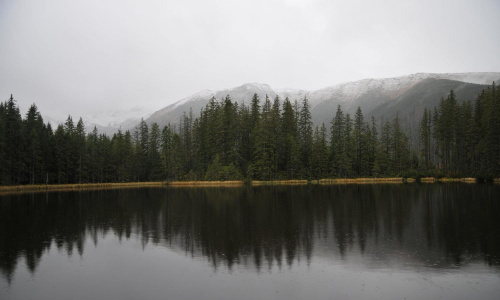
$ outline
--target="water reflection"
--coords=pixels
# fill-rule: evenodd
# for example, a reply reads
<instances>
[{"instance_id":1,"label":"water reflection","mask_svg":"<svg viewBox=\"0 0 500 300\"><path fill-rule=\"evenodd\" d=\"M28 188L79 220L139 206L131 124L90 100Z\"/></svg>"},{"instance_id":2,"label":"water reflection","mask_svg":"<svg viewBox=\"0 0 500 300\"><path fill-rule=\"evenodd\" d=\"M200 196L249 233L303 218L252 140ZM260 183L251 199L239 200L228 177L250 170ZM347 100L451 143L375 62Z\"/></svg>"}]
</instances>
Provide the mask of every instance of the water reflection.
<instances>
[{"instance_id":1,"label":"water reflection","mask_svg":"<svg viewBox=\"0 0 500 300\"><path fill-rule=\"evenodd\" d=\"M440 184L424 185L410 184L406 185L372 185L184 189L145 189L48 193L44 194L14 195L0 197L0 271L10 283L18 262L24 258L30 271L35 272L42 256L54 244L70 256L83 253L86 238L98 244L103 235L112 234L122 239L128 239L133 235L139 236L144 246L151 242L193 256L206 258L215 268L243 265L259 270L275 266L292 265L297 261L310 262L314 257L347 263L354 260L365 268L432 268L439 271L479 262L497 268L500 264L500 190L498 186L488 185Z\"/></svg>"}]
</instances>

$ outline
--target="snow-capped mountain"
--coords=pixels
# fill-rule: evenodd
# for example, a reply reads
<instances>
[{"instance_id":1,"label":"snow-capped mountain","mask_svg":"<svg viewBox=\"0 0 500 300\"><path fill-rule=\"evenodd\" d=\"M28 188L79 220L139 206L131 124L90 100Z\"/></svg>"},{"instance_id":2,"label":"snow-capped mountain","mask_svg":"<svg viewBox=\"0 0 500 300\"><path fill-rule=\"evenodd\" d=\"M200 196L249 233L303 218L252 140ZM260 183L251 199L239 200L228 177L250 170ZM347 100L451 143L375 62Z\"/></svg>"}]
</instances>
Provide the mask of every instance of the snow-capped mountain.
<instances>
[{"instance_id":1,"label":"snow-capped mountain","mask_svg":"<svg viewBox=\"0 0 500 300\"><path fill-rule=\"evenodd\" d=\"M179 122L180 118L184 113L189 113L191 109L195 117L198 115L201 109L205 107L209 100L214 96L219 101L229 95L235 102L249 104L254 94L258 94L261 99L264 99L266 95L273 98L278 94L268 84L248 83L241 86L233 88L217 91L206 90L185 98L162 109L152 114L149 118L145 119L147 123L158 123L162 127L169 123L174 124Z\"/></svg>"},{"instance_id":2,"label":"snow-capped mountain","mask_svg":"<svg viewBox=\"0 0 500 300\"><path fill-rule=\"evenodd\" d=\"M456 90L459 100L472 100L484 86L500 80L500 72L479 72L475 73L446 73L442 74L430 73L420 73L397 77L380 79L366 79L350 82L342 83L314 91L294 89L274 89L267 84L249 83L234 88L218 91L206 90L181 100L153 113L149 118L145 119L148 123L156 122L161 126L178 123L182 115L192 110L195 117L213 96L219 101L228 95L236 102L249 104L254 94L258 95L262 102L267 94L271 99L278 95L282 100L287 97L292 101L302 101L306 96L309 102L314 124L324 123L328 125L337 108L337 105L341 105L343 111L351 114L360 106L366 116L373 115L378 118L391 118L393 114L398 113L405 117L405 112L391 109L396 103L400 104L397 108L402 110L406 107L401 105L401 101L408 102L406 108L413 107L411 115L417 116L424 106L432 107L452 89ZM413 108L416 101L422 105ZM386 111L380 111L380 107L386 107Z\"/></svg>"},{"instance_id":3,"label":"snow-capped mountain","mask_svg":"<svg viewBox=\"0 0 500 300\"><path fill-rule=\"evenodd\" d=\"M378 79L366 79L338 84L314 91L295 89L276 89L266 84L249 83L236 87L217 91L205 90L180 100L159 110L137 106L132 108L113 111L99 111L82 116L88 133L96 127L100 133L111 135L121 128L123 131L135 128L142 118L149 124L155 122L162 127L169 123L178 124L183 114L192 111L194 117L198 116L201 109L205 107L210 98L214 97L219 101L229 95L234 102L249 104L254 94L258 95L262 103L267 95L272 99L278 95L283 101L287 96L291 102L298 101L300 105L304 98L308 99L314 124L319 125L323 123L328 126L339 104L346 113L353 114L359 105L362 109L366 119L373 115L377 119L392 119L397 112L410 128L416 125L416 120L420 118L424 107L434 107L441 97L445 97L451 89L455 90L459 101L468 100L473 100L482 89L494 82L500 81L500 72L479 72L475 73L420 73L397 77ZM67 117L44 116L44 119L50 122L54 128L65 121ZM78 118L74 117L72 121L77 122Z\"/></svg>"},{"instance_id":4,"label":"snow-capped mountain","mask_svg":"<svg viewBox=\"0 0 500 300\"><path fill-rule=\"evenodd\" d=\"M86 132L88 133L92 132L95 127L99 133L104 133L110 136L117 132L120 128L124 131L136 127L142 118L147 119L155 110L155 109L140 107L133 107L129 109L123 109L111 111L99 111L85 114L82 118L84 123ZM60 124L64 124L68 117L68 115L59 115L55 116L51 115L43 115L44 120L50 123L54 129ZM73 122L76 124L81 116L72 116Z\"/></svg>"}]
</instances>

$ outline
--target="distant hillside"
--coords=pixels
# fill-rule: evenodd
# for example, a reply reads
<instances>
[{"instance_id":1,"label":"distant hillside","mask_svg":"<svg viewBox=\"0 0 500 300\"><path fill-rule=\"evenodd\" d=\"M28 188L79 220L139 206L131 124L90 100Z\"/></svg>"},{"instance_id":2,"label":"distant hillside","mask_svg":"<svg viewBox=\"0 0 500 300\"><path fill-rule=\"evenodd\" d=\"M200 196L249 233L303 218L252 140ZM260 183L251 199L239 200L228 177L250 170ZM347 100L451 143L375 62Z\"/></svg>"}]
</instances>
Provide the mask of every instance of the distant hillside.
<instances>
[{"instance_id":1,"label":"distant hillside","mask_svg":"<svg viewBox=\"0 0 500 300\"><path fill-rule=\"evenodd\" d=\"M411 128L417 128L420 120L422 116L424 107L433 108L439 104L441 98L446 98L451 90L454 90L459 103L469 100L475 100L480 92L488 86L486 85L476 84L450 80L442 79L426 79L416 84L401 95L374 108L368 113L379 120L391 120L398 114L401 119Z\"/></svg>"},{"instance_id":2,"label":"distant hillside","mask_svg":"<svg viewBox=\"0 0 500 300\"><path fill-rule=\"evenodd\" d=\"M302 101L304 97L308 98L311 108L312 117L314 124L319 125L324 122L328 126L339 104L345 112L353 114L359 105L362 109L367 120L373 115L379 120L384 119L392 119L398 112L406 127L413 128L420 118L424 107L434 107L439 101L441 97L445 97L452 88L456 92L459 101L474 100L481 90L491 83L500 81L500 73L483 73L455 73L443 74L421 73L392 78L380 79L367 79L339 84L315 91L310 91L290 89L274 89L266 84L250 83L234 88L217 91L206 90L181 100L153 113L145 122L151 123L156 122L162 127L170 123L178 123L182 115L192 110L196 117L212 96L219 100L229 95L235 102L248 104L255 93L263 100L267 94L271 99L277 95L282 99L288 96L291 101Z\"/></svg>"}]
</instances>

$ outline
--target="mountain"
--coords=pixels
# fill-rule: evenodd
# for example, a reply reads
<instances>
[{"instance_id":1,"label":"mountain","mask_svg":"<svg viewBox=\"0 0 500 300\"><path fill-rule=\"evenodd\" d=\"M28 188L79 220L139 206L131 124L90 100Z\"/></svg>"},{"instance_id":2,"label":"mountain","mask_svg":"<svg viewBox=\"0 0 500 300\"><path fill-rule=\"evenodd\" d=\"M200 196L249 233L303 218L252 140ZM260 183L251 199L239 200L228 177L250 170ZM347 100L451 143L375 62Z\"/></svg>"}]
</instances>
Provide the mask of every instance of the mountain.
<instances>
[{"instance_id":1,"label":"mountain","mask_svg":"<svg viewBox=\"0 0 500 300\"><path fill-rule=\"evenodd\" d=\"M120 129L124 130L131 129L137 126L142 118L147 118L155 111L148 108L140 107L136 106L128 109L121 109L110 112L106 111L96 112L85 116L84 120L87 132L91 132L95 125L99 133L104 133L111 135Z\"/></svg>"},{"instance_id":2,"label":"mountain","mask_svg":"<svg viewBox=\"0 0 500 300\"><path fill-rule=\"evenodd\" d=\"M89 133L93 131L94 127L97 128L98 132L111 136L120 129L123 131L136 127L142 118L147 118L155 111L151 109L140 107L134 107L130 108L124 108L112 111L100 111L86 114L82 117L85 127L86 132ZM68 116L66 115L58 115L56 116L43 114L43 119L51 124L52 128L56 129L59 124L64 124ZM76 124L81 116L72 116L74 124Z\"/></svg>"},{"instance_id":3,"label":"mountain","mask_svg":"<svg viewBox=\"0 0 500 300\"><path fill-rule=\"evenodd\" d=\"M397 113L409 129L413 128L421 117L424 107L431 108L438 104L441 97L446 97L451 89L455 90L458 101L474 100L481 90L495 82L500 81L500 72L478 72L476 73L446 73L442 74L430 73L420 73L399 77L380 79L366 79L338 84L333 86L313 91L290 89L274 89L267 84L249 83L234 88L217 91L206 90L181 100L155 112L150 117L145 119L147 123L157 122L161 128L169 123L173 124L178 123L183 114L192 110L194 116L198 116L200 111L208 102L210 98L214 97L219 101L229 95L235 102L249 104L254 94L258 94L262 103L267 94L272 100L276 95L283 99L287 96L292 102L297 101L301 103L305 96L309 100L313 122L317 125L324 123L328 126L338 106L341 105L343 111L352 114L360 106L367 122L372 114L377 120L384 119L392 119Z\"/></svg>"},{"instance_id":4,"label":"mountain","mask_svg":"<svg viewBox=\"0 0 500 300\"><path fill-rule=\"evenodd\" d=\"M209 100L214 96L218 101L224 98L228 95L235 101L241 104L242 103L249 104L254 94L258 94L261 99L265 99L266 95L273 98L279 94L267 84L249 83L241 86L229 89L218 91L205 90L177 102L155 112L145 121L150 124L155 122L162 127L169 123L173 124L178 123L183 114L192 110L194 115L197 117L201 109L205 107Z\"/></svg>"}]
</instances>

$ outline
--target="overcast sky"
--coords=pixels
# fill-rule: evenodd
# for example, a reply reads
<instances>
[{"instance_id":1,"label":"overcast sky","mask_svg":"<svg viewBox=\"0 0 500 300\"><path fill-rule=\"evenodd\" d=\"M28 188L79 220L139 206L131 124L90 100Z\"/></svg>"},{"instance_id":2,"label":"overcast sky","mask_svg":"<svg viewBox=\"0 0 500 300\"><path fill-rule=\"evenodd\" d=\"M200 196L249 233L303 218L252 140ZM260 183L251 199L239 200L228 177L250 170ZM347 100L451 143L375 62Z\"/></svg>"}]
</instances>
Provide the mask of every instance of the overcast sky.
<instances>
[{"instance_id":1,"label":"overcast sky","mask_svg":"<svg viewBox=\"0 0 500 300\"><path fill-rule=\"evenodd\" d=\"M230 0L179 0L175 1L133 0L90 0L80 1L58 0L0 0L0 100L7 100L12 92L24 112L31 103L36 103L43 114L83 116L90 112L129 108L135 106L160 108L204 89L214 90L233 87L249 82L265 83L278 88L318 89L342 82L374 77L378 78L399 76L419 72L451 72L500 71L500 0L452 0L448 1L428 0L409 1L261 0L244 1Z\"/></svg>"}]
</instances>

